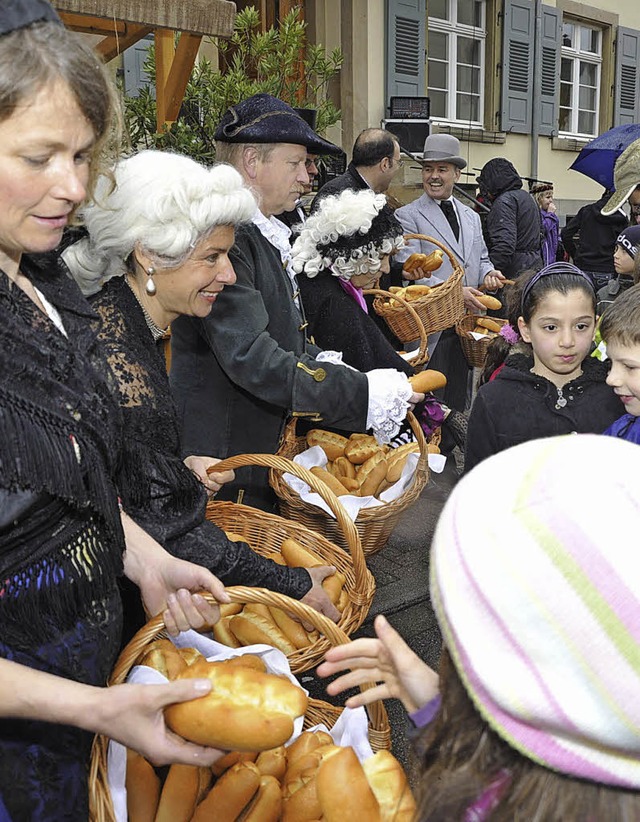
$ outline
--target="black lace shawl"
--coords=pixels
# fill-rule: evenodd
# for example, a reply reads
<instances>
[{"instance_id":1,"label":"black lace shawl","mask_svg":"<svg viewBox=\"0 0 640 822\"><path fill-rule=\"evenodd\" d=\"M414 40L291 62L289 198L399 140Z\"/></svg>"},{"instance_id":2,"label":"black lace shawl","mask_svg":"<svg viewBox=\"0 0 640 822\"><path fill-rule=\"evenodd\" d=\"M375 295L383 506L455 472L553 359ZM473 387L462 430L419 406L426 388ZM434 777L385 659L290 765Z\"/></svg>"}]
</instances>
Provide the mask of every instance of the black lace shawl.
<instances>
[{"instance_id":1,"label":"black lace shawl","mask_svg":"<svg viewBox=\"0 0 640 822\"><path fill-rule=\"evenodd\" d=\"M68 336L64 335L4 273L0 272L0 574L0 618L6 630L8 622L31 624L48 619L52 627L76 619L83 609L112 590L116 575L121 574L124 544L113 478L119 457L121 415L107 384L107 372L91 322L92 312L55 253L21 258L21 270L58 310Z\"/></svg>"},{"instance_id":2,"label":"black lace shawl","mask_svg":"<svg viewBox=\"0 0 640 822\"><path fill-rule=\"evenodd\" d=\"M107 361L117 384L118 397L124 420L124 437L123 458L118 478L118 486L125 510L172 554L207 567L227 585L240 584L265 587L299 599L310 589L309 573L301 569L284 568L256 554L244 543L231 542L219 528L205 519L206 491L181 459L177 415L171 395L161 342L155 343L146 323L141 309L123 277L117 277L108 281L90 303L101 318L100 338L107 355ZM202 425L215 425L215 420L203 420Z\"/></svg>"}]
</instances>

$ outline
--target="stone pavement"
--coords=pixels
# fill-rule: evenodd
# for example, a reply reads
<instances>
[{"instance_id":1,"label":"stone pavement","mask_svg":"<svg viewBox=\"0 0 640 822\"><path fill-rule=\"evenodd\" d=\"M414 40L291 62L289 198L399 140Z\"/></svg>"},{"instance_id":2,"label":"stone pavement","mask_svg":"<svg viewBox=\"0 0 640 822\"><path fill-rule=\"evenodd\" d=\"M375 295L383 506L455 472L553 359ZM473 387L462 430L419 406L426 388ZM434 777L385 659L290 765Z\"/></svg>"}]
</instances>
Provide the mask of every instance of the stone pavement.
<instances>
[{"instance_id":1,"label":"stone pavement","mask_svg":"<svg viewBox=\"0 0 640 822\"><path fill-rule=\"evenodd\" d=\"M441 637L429 599L428 584L429 571L428 562L430 543L440 511L458 478L456 462L451 456L441 474L431 473L429 481L416 503L404 513L385 547L367 561L376 581L376 592L369 615L361 627L351 638L373 635L372 621L378 613L384 614L413 650L430 666L437 667L440 653ZM406 767L408 760L407 732L409 727L403 707L397 700L387 700L386 706L392 731L392 751ZM325 693L326 681L317 678L310 672L300 678L313 697L341 705L345 697L332 699ZM460 458L456 451L457 465L460 466Z\"/></svg>"}]
</instances>

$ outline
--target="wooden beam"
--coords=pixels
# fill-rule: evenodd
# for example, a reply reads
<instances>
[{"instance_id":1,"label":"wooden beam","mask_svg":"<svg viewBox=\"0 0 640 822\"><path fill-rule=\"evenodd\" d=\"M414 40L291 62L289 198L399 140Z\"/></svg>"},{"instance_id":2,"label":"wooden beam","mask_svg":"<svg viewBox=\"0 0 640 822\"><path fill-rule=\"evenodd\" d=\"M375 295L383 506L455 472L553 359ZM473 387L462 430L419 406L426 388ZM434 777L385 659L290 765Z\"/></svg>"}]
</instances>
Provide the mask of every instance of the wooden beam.
<instances>
[{"instance_id":1,"label":"wooden beam","mask_svg":"<svg viewBox=\"0 0 640 822\"><path fill-rule=\"evenodd\" d=\"M198 51L202 38L201 36L183 32L180 37L166 82L165 91L165 112L166 122L173 122L177 119L184 94Z\"/></svg>"},{"instance_id":2,"label":"wooden beam","mask_svg":"<svg viewBox=\"0 0 640 822\"><path fill-rule=\"evenodd\" d=\"M232 36L236 10L235 3L227 0L53 0L53 4L59 12L65 12L112 20L121 20L132 23L147 25L155 29L170 29L194 34L220 36L228 38Z\"/></svg>"},{"instance_id":3,"label":"wooden beam","mask_svg":"<svg viewBox=\"0 0 640 822\"><path fill-rule=\"evenodd\" d=\"M60 16L64 25L68 28L78 32L93 34L103 34L108 35L116 32L120 35L124 34L126 30L126 23L121 20L110 20L65 12L61 10Z\"/></svg>"},{"instance_id":4,"label":"wooden beam","mask_svg":"<svg viewBox=\"0 0 640 822\"><path fill-rule=\"evenodd\" d=\"M108 62L146 36L153 30L150 27L133 24L127 24L125 32L121 35L109 35L102 40L95 46L95 50L100 54L105 62Z\"/></svg>"},{"instance_id":5,"label":"wooden beam","mask_svg":"<svg viewBox=\"0 0 640 822\"><path fill-rule=\"evenodd\" d=\"M166 30L156 30L154 35L155 47L156 87L156 99L157 131L162 132L167 121L166 88L168 79L175 53L174 32Z\"/></svg>"}]
</instances>

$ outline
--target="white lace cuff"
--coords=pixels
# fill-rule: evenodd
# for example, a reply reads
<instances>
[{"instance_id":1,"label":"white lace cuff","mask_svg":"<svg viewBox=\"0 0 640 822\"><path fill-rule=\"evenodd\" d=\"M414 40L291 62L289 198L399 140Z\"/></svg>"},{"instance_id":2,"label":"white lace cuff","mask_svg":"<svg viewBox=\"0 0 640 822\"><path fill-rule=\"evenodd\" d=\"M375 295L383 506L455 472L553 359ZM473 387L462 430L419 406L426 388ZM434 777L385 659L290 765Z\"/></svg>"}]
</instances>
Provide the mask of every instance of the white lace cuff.
<instances>
[{"instance_id":1,"label":"white lace cuff","mask_svg":"<svg viewBox=\"0 0 640 822\"><path fill-rule=\"evenodd\" d=\"M371 428L379 443L387 445L397 434L409 408L409 399L414 392L405 373L391 369L377 369L366 373L369 385L369 400L367 420L367 429Z\"/></svg>"},{"instance_id":2,"label":"white lace cuff","mask_svg":"<svg viewBox=\"0 0 640 822\"><path fill-rule=\"evenodd\" d=\"M318 362L327 362L336 365L341 365L352 370L357 370L343 361L343 353L339 351L326 350L319 353L315 358Z\"/></svg>"}]
</instances>

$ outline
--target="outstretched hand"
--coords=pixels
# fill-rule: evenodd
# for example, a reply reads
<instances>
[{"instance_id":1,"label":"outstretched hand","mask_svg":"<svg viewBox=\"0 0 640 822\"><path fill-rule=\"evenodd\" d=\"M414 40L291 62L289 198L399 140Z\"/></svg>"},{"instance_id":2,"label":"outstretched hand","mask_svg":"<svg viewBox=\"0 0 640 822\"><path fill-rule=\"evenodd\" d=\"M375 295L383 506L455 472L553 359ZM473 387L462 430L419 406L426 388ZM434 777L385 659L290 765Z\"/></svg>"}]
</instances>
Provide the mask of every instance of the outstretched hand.
<instances>
[{"instance_id":1,"label":"outstretched hand","mask_svg":"<svg viewBox=\"0 0 640 822\"><path fill-rule=\"evenodd\" d=\"M323 663L317 669L318 675L324 677L343 671L351 670L329 684L326 691L331 695L336 695L346 690L357 687L366 682L378 682L376 686L349 698L346 702L347 707L353 708L369 704L379 699L399 698L408 712L413 713L433 699L438 693L439 676L415 654L381 614L373 622L377 638L363 638L328 650Z\"/></svg>"}]
</instances>

